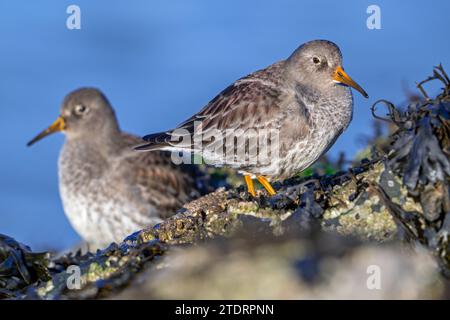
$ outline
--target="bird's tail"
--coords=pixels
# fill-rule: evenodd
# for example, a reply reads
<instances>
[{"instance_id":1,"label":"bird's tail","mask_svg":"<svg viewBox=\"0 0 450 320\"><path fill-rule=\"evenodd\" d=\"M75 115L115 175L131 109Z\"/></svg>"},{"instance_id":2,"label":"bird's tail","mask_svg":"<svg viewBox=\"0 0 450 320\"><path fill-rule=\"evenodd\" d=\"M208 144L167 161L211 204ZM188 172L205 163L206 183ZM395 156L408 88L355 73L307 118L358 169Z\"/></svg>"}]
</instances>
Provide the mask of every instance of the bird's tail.
<instances>
[{"instance_id":1,"label":"bird's tail","mask_svg":"<svg viewBox=\"0 0 450 320\"><path fill-rule=\"evenodd\" d=\"M159 133L151 134L143 137L143 140L147 142L147 143L134 147L134 150L139 151L148 151L161 150L170 146L171 135L166 132L161 132Z\"/></svg>"}]
</instances>

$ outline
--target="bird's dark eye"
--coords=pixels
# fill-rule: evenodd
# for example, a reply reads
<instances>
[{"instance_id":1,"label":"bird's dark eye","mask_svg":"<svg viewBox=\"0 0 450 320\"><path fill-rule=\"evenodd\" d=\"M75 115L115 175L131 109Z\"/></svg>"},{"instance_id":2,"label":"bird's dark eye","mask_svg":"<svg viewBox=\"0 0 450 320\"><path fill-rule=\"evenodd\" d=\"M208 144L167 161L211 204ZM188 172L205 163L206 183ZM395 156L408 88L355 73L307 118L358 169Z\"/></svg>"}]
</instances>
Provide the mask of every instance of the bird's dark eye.
<instances>
[{"instance_id":1,"label":"bird's dark eye","mask_svg":"<svg viewBox=\"0 0 450 320\"><path fill-rule=\"evenodd\" d=\"M86 113L86 112L88 109L86 106L82 105L78 105L75 107L75 111L77 114L81 114Z\"/></svg>"},{"instance_id":2,"label":"bird's dark eye","mask_svg":"<svg viewBox=\"0 0 450 320\"><path fill-rule=\"evenodd\" d=\"M313 61L314 64L319 64L320 63L320 59L317 57L313 57L312 61Z\"/></svg>"}]
</instances>

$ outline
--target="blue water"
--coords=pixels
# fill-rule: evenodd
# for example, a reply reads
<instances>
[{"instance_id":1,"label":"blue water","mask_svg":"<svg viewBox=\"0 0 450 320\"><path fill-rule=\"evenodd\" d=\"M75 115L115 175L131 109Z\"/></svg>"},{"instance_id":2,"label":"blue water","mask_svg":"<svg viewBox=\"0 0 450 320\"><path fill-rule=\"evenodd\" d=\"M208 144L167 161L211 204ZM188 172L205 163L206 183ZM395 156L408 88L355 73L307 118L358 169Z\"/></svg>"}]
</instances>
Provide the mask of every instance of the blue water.
<instances>
[{"instance_id":1,"label":"blue water","mask_svg":"<svg viewBox=\"0 0 450 320\"><path fill-rule=\"evenodd\" d=\"M414 83L430 74L431 67L441 62L450 68L448 24L449 1L272 1L250 0L204 1L182 0L160 1L94 1L90 0L50 1L1 0L0 5L0 179L0 233L8 234L38 250L67 248L79 240L64 215L58 194L56 164L59 150L63 142L63 135L49 137L32 148L26 148L25 143L57 117L60 102L66 93L80 86L96 86L102 89L115 107L122 126L126 130L140 135L172 127L200 108L233 80L288 56L299 44L312 39L325 38L336 42L343 50L345 70L371 95L368 101L355 93L355 115L352 123L330 152L333 157L341 150L352 156L361 148L360 136L371 133L370 105L382 97L398 103L405 100L405 88L413 89ZM81 7L82 30L67 30L66 25L66 7L74 3ZM369 30L366 26L366 7L375 3L381 7L381 30Z\"/></svg>"}]
</instances>

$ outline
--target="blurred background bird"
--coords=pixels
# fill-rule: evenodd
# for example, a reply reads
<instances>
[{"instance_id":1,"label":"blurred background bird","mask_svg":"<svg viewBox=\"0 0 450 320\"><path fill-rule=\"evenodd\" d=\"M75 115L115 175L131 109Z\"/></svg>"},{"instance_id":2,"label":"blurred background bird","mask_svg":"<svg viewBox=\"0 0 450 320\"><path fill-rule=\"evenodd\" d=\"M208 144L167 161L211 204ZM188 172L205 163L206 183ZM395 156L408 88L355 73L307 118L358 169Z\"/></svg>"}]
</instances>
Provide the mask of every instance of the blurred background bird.
<instances>
[{"instance_id":1,"label":"blurred background bird","mask_svg":"<svg viewBox=\"0 0 450 320\"><path fill-rule=\"evenodd\" d=\"M29 142L29 146L41 139L55 132L64 132L67 137L59 157L59 188L64 210L73 227L88 244L90 249L105 246L112 242L117 242L133 232L160 222L164 218L173 214L187 202L200 194L202 173L193 166L173 165L170 154L161 152L141 154L133 151L132 147L141 142L139 138L121 131L113 109L105 96L99 90L92 88L82 88L68 94L63 101L59 116L55 122Z\"/></svg>"},{"instance_id":2,"label":"blurred background bird","mask_svg":"<svg viewBox=\"0 0 450 320\"><path fill-rule=\"evenodd\" d=\"M218 166L231 166L240 170L244 176L248 191L252 196L256 196L252 178L257 178L271 196L276 193L268 179L280 180L291 177L310 166L332 146L336 140L349 125L353 114L353 98L350 87L354 88L367 98L367 93L344 72L342 65L342 54L337 45L327 40L316 40L305 43L295 50L287 59L275 63L264 69L255 72L236 81L220 93L201 110L173 130L149 135L143 138L149 143L136 147L141 151L163 150L192 152L202 155L211 164ZM191 141L202 140L192 148ZM261 155L269 155L270 159L260 159ZM232 158L228 155L232 148ZM230 147L229 141L234 142Z\"/></svg>"}]
</instances>

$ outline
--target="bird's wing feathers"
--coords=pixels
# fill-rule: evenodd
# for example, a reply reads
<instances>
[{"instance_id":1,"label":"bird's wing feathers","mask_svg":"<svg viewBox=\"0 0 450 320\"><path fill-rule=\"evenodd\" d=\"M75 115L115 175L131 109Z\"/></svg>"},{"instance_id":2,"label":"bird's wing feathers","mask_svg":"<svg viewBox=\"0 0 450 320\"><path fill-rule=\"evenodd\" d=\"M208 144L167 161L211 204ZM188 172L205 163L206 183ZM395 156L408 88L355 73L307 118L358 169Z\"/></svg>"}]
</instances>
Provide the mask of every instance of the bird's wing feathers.
<instances>
[{"instance_id":1,"label":"bird's wing feathers","mask_svg":"<svg viewBox=\"0 0 450 320\"><path fill-rule=\"evenodd\" d=\"M170 153L157 151L156 152L138 153L132 150L132 147L143 141L132 135L124 134L124 143L122 155L116 163L116 173L129 181L128 185L128 190L123 190L134 197L138 198L143 202L153 205L159 209L159 217L165 217L172 214L195 195L197 191L194 179L198 169L191 166L181 165L175 165L171 160ZM128 169L133 165L133 170Z\"/></svg>"},{"instance_id":2,"label":"bird's wing feathers","mask_svg":"<svg viewBox=\"0 0 450 320\"><path fill-rule=\"evenodd\" d=\"M238 81L224 90L209 103L198 113L177 127L186 129L190 131L195 121L201 121L203 133L212 128L220 130L243 128L258 128L267 126L276 114L280 112L283 92L258 80L248 80L244 78Z\"/></svg>"},{"instance_id":3,"label":"bird's wing feathers","mask_svg":"<svg viewBox=\"0 0 450 320\"><path fill-rule=\"evenodd\" d=\"M259 77L257 72L239 80L225 89L211 101L199 112L179 125L176 129L163 133L155 134L144 137L148 144L137 148L141 150L170 149L176 144L176 149L191 149L192 135L196 134L207 139L212 134L219 132L225 137L229 134L236 134L235 130L243 130L246 137L251 137L257 131L261 129L280 129L282 117L288 116L285 111L286 97L287 93L279 89L276 84L266 79ZM208 141L202 140L202 145L208 145ZM183 144L179 141L188 141ZM187 135L190 139L184 139Z\"/></svg>"}]
</instances>

